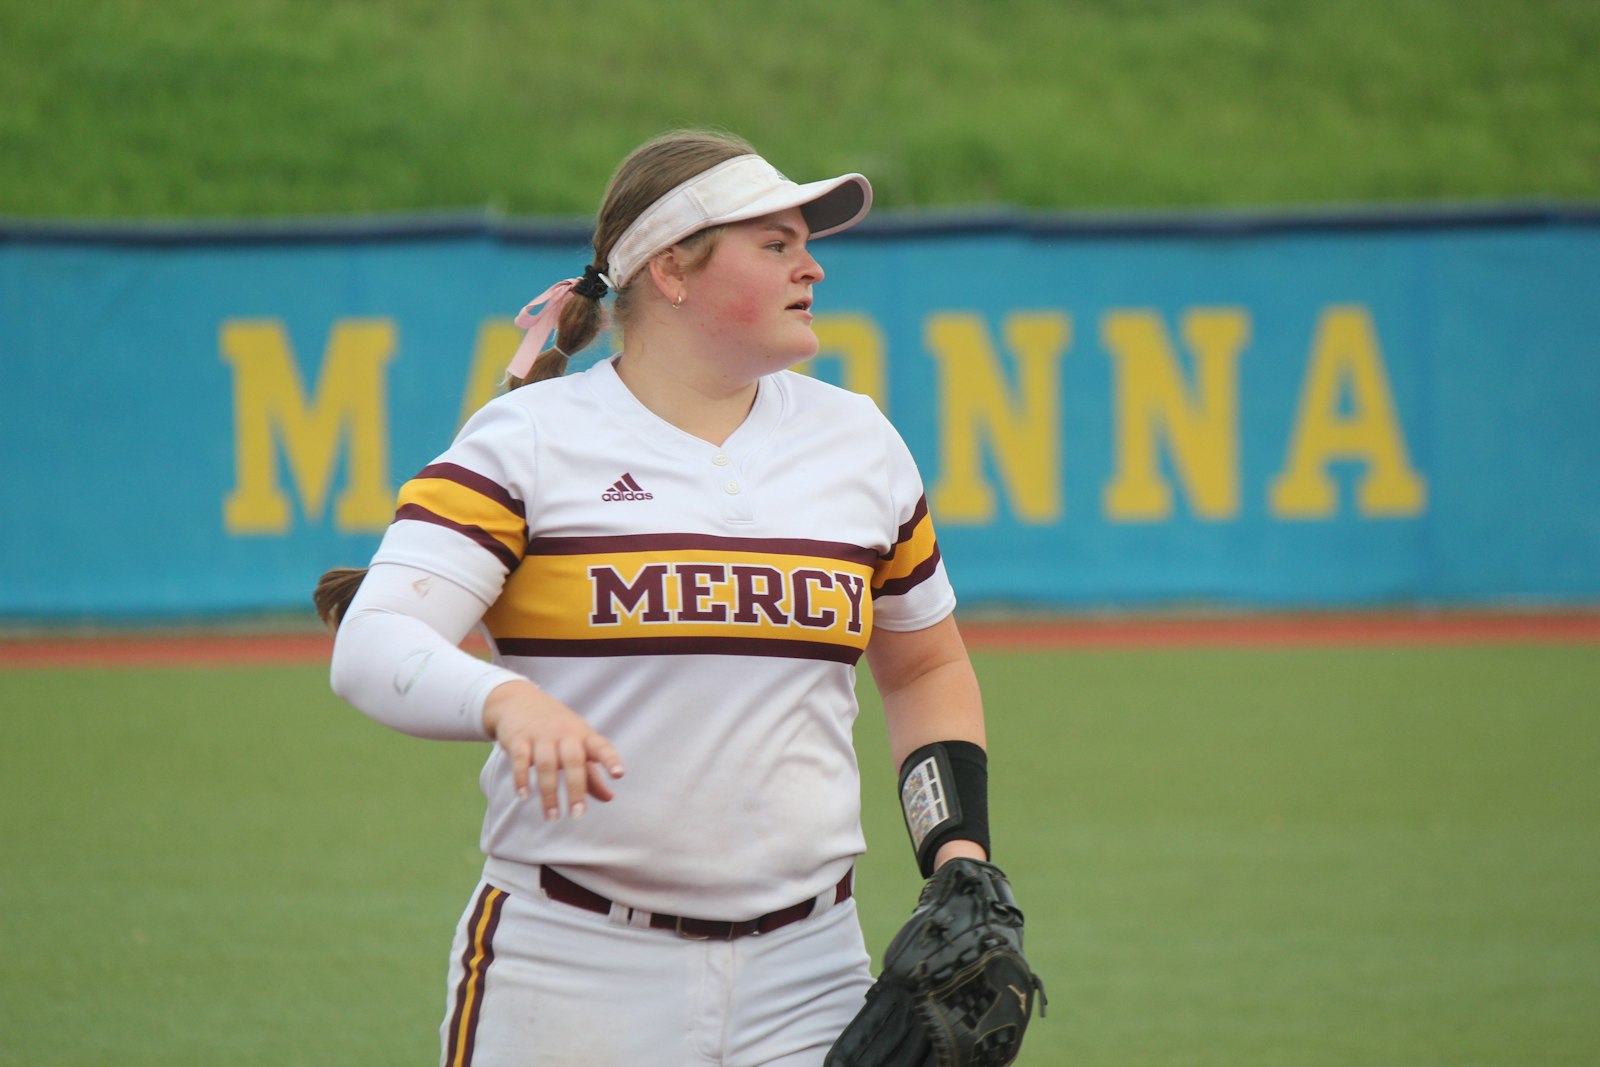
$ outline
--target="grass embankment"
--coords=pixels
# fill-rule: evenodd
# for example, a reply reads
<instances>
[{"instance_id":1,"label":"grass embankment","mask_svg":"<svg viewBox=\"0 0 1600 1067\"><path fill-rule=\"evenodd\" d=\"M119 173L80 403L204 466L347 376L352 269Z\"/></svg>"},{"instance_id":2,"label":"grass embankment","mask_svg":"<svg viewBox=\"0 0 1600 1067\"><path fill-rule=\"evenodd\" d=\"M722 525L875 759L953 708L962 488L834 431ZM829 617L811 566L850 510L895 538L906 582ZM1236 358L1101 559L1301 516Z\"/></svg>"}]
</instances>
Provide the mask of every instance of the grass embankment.
<instances>
[{"instance_id":1,"label":"grass embankment","mask_svg":"<svg viewBox=\"0 0 1600 1067\"><path fill-rule=\"evenodd\" d=\"M722 125L748 135L782 167L801 177L858 168L872 176L882 204L896 208L1003 203L1032 208L1164 207L1600 196L1600 6L1586 0L1438 3L1433 0L1363 0L1317 5L1272 0L937 3L819 1L792 15L761 4L677 5L625 0L599 5L402 1L377 5L316 5L264 0L217 4L193 0L64 0L5 6L0 23L0 216L114 217L267 216L489 207L518 215L588 215L615 161L639 140L674 124Z\"/></svg>"}]
</instances>

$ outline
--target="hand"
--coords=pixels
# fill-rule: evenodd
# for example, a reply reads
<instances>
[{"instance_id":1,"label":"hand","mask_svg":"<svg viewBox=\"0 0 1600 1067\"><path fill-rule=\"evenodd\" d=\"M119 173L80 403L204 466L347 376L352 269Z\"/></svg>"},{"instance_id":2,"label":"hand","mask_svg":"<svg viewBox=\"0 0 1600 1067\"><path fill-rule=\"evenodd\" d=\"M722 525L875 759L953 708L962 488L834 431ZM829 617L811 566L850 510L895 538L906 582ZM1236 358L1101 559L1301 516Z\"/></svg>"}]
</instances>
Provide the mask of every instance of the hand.
<instances>
[{"instance_id":1,"label":"hand","mask_svg":"<svg viewBox=\"0 0 1600 1067\"><path fill-rule=\"evenodd\" d=\"M1015 1061L1036 1003L1043 1015L1044 989L1022 953L1023 916L1002 870L986 862L959 856L950 859L925 883L913 914L885 949L882 974L866 994L864 1006L840 1034L825 1059L825 1067L927 1067L932 1064L966 1067L1004 1067Z\"/></svg>"},{"instance_id":2,"label":"hand","mask_svg":"<svg viewBox=\"0 0 1600 1067\"><path fill-rule=\"evenodd\" d=\"M611 744L576 713L529 682L511 681L496 687L486 699L483 714L484 727L510 759L517 796L524 798L531 796L530 769L534 772L544 818L559 819L558 785L565 779L569 814L575 819L583 816L588 798L604 802L614 798L605 775L615 779L625 774L622 763Z\"/></svg>"}]
</instances>

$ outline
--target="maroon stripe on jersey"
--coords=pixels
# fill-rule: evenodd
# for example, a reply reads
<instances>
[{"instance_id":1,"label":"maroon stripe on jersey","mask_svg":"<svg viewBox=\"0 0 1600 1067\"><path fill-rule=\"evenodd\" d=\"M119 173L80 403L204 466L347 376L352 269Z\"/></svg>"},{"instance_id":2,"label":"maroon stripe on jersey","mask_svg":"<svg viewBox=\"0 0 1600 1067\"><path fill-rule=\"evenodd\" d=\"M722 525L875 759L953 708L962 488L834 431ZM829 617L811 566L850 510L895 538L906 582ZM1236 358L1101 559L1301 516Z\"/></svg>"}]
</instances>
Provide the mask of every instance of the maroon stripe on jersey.
<instances>
[{"instance_id":1,"label":"maroon stripe on jersey","mask_svg":"<svg viewBox=\"0 0 1600 1067\"><path fill-rule=\"evenodd\" d=\"M744 538L688 533L580 537L541 537L530 540L528 555L572 555L709 550L804 556L832 559L872 566L881 558L874 550L851 544L824 540Z\"/></svg>"},{"instance_id":2,"label":"maroon stripe on jersey","mask_svg":"<svg viewBox=\"0 0 1600 1067\"><path fill-rule=\"evenodd\" d=\"M503 486L486 477L459 465L451 463L437 463L425 467L416 475L417 479L431 478L451 481L461 485L501 505L526 521L525 503L513 497Z\"/></svg>"},{"instance_id":3,"label":"maroon stripe on jersey","mask_svg":"<svg viewBox=\"0 0 1600 1067\"><path fill-rule=\"evenodd\" d=\"M642 493L643 489L630 473L625 473L620 480L626 485L629 490Z\"/></svg>"},{"instance_id":4,"label":"maroon stripe on jersey","mask_svg":"<svg viewBox=\"0 0 1600 1067\"><path fill-rule=\"evenodd\" d=\"M925 494L918 501L911 516L897 531L894 545L880 558L888 558L893 555L897 547L910 539L916 527L928 513L928 505Z\"/></svg>"},{"instance_id":5,"label":"maroon stripe on jersey","mask_svg":"<svg viewBox=\"0 0 1600 1067\"><path fill-rule=\"evenodd\" d=\"M507 896L506 892L486 885L477 900L467 925L466 946L461 957L463 976L457 988L448 1033L445 1062L450 1067L468 1067L472 1062L476 1034L481 1014L489 968L494 959L493 940Z\"/></svg>"},{"instance_id":6,"label":"maroon stripe on jersey","mask_svg":"<svg viewBox=\"0 0 1600 1067\"><path fill-rule=\"evenodd\" d=\"M510 571L515 570L520 561L514 552L479 526L460 523L440 515L418 504L404 504L396 513L395 521L408 520L433 523L461 533L491 553Z\"/></svg>"},{"instance_id":7,"label":"maroon stripe on jersey","mask_svg":"<svg viewBox=\"0 0 1600 1067\"><path fill-rule=\"evenodd\" d=\"M940 550L936 544L931 555L909 573L899 578L890 580L872 590L873 599L887 595L901 595L918 585L932 575L937 568L941 558Z\"/></svg>"},{"instance_id":8,"label":"maroon stripe on jersey","mask_svg":"<svg viewBox=\"0 0 1600 1067\"><path fill-rule=\"evenodd\" d=\"M498 638L494 643L502 656L592 657L706 654L820 660L856 664L862 651L854 647L799 640L701 636L577 639Z\"/></svg>"}]
</instances>

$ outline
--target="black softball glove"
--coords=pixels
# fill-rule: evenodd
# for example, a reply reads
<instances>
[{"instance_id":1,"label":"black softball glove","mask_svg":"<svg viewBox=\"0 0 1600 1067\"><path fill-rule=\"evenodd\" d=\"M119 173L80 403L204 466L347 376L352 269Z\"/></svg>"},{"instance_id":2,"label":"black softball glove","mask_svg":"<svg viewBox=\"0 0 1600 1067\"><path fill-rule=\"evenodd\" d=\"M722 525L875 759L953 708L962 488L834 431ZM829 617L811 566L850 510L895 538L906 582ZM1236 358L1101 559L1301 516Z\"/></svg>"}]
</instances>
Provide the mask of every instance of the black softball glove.
<instances>
[{"instance_id":1,"label":"black softball glove","mask_svg":"<svg viewBox=\"0 0 1600 1067\"><path fill-rule=\"evenodd\" d=\"M956 858L943 865L926 883L913 914L886 949L882 974L867 995L866 1004L838 1038L825 1061L825 1067L1004 1067L1016 1060L1037 993L1044 1007L1043 987L1022 954L1023 915L1001 870L990 863Z\"/></svg>"}]
</instances>

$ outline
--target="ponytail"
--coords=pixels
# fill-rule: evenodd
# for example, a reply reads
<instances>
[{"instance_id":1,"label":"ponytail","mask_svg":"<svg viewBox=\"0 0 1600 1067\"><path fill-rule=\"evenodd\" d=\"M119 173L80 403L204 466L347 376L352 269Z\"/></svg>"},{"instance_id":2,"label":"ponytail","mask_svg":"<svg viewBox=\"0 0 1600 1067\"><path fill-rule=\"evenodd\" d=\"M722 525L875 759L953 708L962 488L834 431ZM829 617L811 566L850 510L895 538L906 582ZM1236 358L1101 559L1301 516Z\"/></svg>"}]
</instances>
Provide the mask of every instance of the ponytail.
<instances>
[{"instance_id":1,"label":"ponytail","mask_svg":"<svg viewBox=\"0 0 1600 1067\"><path fill-rule=\"evenodd\" d=\"M527 376L522 378L507 374L507 391L532 383L562 376L566 373L569 358L591 343L605 327L605 317L599 300L606 290L602 285L597 296L577 288L562 308L556 327L556 344L540 353L534 360ZM588 272L594 272L599 269L591 266Z\"/></svg>"},{"instance_id":2,"label":"ponytail","mask_svg":"<svg viewBox=\"0 0 1600 1067\"><path fill-rule=\"evenodd\" d=\"M367 572L366 568L346 568L333 568L321 576L312 594L313 603L319 617L330 630L337 629Z\"/></svg>"}]
</instances>

